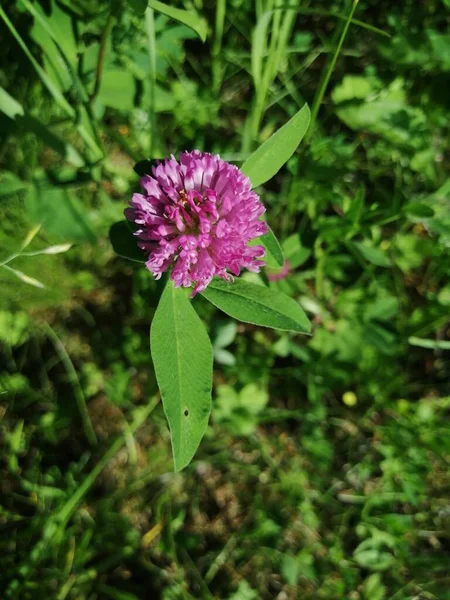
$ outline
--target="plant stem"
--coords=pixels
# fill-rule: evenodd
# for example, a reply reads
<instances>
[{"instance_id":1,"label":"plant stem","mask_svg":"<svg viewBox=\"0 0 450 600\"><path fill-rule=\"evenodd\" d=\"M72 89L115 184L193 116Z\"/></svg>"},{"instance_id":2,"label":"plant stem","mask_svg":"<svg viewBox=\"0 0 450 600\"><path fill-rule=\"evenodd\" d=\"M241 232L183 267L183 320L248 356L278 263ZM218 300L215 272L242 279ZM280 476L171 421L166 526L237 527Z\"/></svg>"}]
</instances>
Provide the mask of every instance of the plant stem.
<instances>
[{"instance_id":1,"label":"plant stem","mask_svg":"<svg viewBox=\"0 0 450 600\"><path fill-rule=\"evenodd\" d=\"M216 93L219 91L221 81L222 62L221 64L220 55L222 45L224 22L226 11L226 0L217 0L216 10L215 33L214 41L212 50L213 64L212 62L213 80L213 92Z\"/></svg>"},{"instance_id":2,"label":"plant stem","mask_svg":"<svg viewBox=\"0 0 450 600\"><path fill-rule=\"evenodd\" d=\"M342 30L336 49L330 62L315 98L311 112L311 121L308 135L311 135L314 129L320 107L338 58L344 42L357 5L359 0L353 0L352 7Z\"/></svg>"},{"instance_id":3,"label":"plant stem","mask_svg":"<svg viewBox=\"0 0 450 600\"><path fill-rule=\"evenodd\" d=\"M146 28L147 30L149 63L150 99L149 115L150 125L150 136L149 157L151 160L154 156L154 151L156 135L155 93L156 83L156 47L154 21L154 12L152 8L148 7L145 13Z\"/></svg>"},{"instance_id":4,"label":"plant stem","mask_svg":"<svg viewBox=\"0 0 450 600\"><path fill-rule=\"evenodd\" d=\"M96 75L94 89L90 97L91 104L94 101L100 90L103 71L103 67L106 50L107 42L116 20L116 15L114 5L109 15L104 29L101 37L97 59L96 71Z\"/></svg>"}]
</instances>

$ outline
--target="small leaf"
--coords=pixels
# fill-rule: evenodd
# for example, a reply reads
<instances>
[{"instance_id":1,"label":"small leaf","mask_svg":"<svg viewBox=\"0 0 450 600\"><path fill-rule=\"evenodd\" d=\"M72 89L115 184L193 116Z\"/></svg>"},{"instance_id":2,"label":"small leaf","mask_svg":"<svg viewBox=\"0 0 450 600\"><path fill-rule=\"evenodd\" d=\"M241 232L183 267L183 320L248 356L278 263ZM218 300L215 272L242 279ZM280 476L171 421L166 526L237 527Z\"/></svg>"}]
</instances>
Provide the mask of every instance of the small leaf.
<instances>
[{"instance_id":1,"label":"small leaf","mask_svg":"<svg viewBox=\"0 0 450 600\"><path fill-rule=\"evenodd\" d=\"M123 220L112 225L109 233L109 237L114 250L118 255L124 258L138 262L145 263L146 261L146 256L143 250L140 249L137 244L137 238L133 234L132 226L127 220Z\"/></svg>"},{"instance_id":2,"label":"small leaf","mask_svg":"<svg viewBox=\"0 0 450 600\"><path fill-rule=\"evenodd\" d=\"M408 338L409 344L415 346L429 349L438 350L450 350L450 341L419 338L414 336Z\"/></svg>"},{"instance_id":3,"label":"small leaf","mask_svg":"<svg viewBox=\"0 0 450 600\"><path fill-rule=\"evenodd\" d=\"M53 255L67 252L73 245L69 243L65 243L67 244L62 244L50 246L37 251L27 252L20 253L24 256L35 256L44 254L47 255Z\"/></svg>"},{"instance_id":4,"label":"small leaf","mask_svg":"<svg viewBox=\"0 0 450 600\"><path fill-rule=\"evenodd\" d=\"M222 348L214 348L214 358L217 363L228 366L234 366L236 362L234 355L230 352Z\"/></svg>"},{"instance_id":5,"label":"small leaf","mask_svg":"<svg viewBox=\"0 0 450 600\"><path fill-rule=\"evenodd\" d=\"M18 278L22 281L27 284L41 289L45 288L44 284L34 278L31 277L16 269L11 268L7 265L2 265L2 267L12 273Z\"/></svg>"},{"instance_id":6,"label":"small leaf","mask_svg":"<svg viewBox=\"0 0 450 600\"><path fill-rule=\"evenodd\" d=\"M133 168L136 173L141 177L147 175L151 175L152 171L152 167L154 166L154 162L150 160L146 159L145 159L136 163Z\"/></svg>"},{"instance_id":7,"label":"small leaf","mask_svg":"<svg viewBox=\"0 0 450 600\"><path fill-rule=\"evenodd\" d=\"M39 232L41 228L41 224L38 224L33 227L27 234L22 244L22 250L23 250L30 245L30 244Z\"/></svg>"},{"instance_id":8,"label":"small leaf","mask_svg":"<svg viewBox=\"0 0 450 600\"><path fill-rule=\"evenodd\" d=\"M265 248L270 255L280 267L284 265L284 258L283 251L279 242L272 230L268 225L268 231L265 235L261 236L258 240Z\"/></svg>"},{"instance_id":9,"label":"small leaf","mask_svg":"<svg viewBox=\"0 0 450 600\"><path fill-rule=\"evenodd\" d=\"M300 305L293 299L280 292L236 278L233 283L228 283L220 279L214 279L202 294L214 305L230 316L241 321L282 330L293 331L300 333L309 333L311 327L309 321Z\"/></svg>"},{"instance_id":10,"label":"small leaf","mask_svg":"<svg viewBox=\"0 0 450 600\"><path fill-rule=\"evenodd\" d=\"M417 202L412 202L407 204L404 208L405 213L409 216L417 218L432 218L435 214L434 210L429 206L423 203Z\"/></svg>"},{"instance_id":11,"label":"small leaf","mask_svg":"<svg viewBox=\"0 0 450 600\"><path fill-rule=\"evenodd\" d=\"M377 247L369 246L359 242L353 242L352 244L362 256L365 259L369 262L375 265L383 267L389 267L391 263L388 257L382 249Z\"/></svg>"},{"instance_id":12,"label":"small leaf","mask_svg":"<svg viewBox=\"0 0 450 600\"><path fill-rule=\"evenodd\" d=\"M207 35L207 21L194 12L181 9L175 8L159 1L160 0L149 0L149 6L155 10L185 25L196 32L202 41L205 42Z\"/></svg>"},{"instance_id":13,"label":"small leaf","mask_svg":"<svg viewBox=\"0 0 450 600\"><path fill-rule=\"evenodd\" d=\"M308 129L310 121L310 110L306 103L302 109L283 126L277 131L250 156L241 168L245 175L249 177L252 183L253 188L257 187L261 185L272 178L290 158L296 150Z\"/></svg>"},{"instance_id":14,"label":"small leaf","mask_svg":"<svg viewBox=\"0 0 450 600\"><path fill-rule=\"evenodd\" d=\"M11 119L15 119L16 116L24 116L24 110L21 104L14 99L4 88L0 87L0 110L5 114Z\"/></svg>"},{"instance_id":15,"label":"small leaf","mask_svg":"<svg viewBox=\"0 0 450 600\"><path fill-rule=\"evenodd\" d=\"M128 3L133 10L140 15L143 15L148 5L148 0L127 0Z\"/></svg>"},{"instance_id":16,"label":"small leaf","mask_svg":"<svg viewBox=\"0 0 450 600\"><path fill-rule=\"evenodd\" d=\"M308 248L302 246L301 240L299 234L293 234L285 239L283 243L283 249L285 257L288 262L291 269L295 269L297 268L306 262L311 254L311 250Z\"/></svg>"},{"instance_id":17,"label":"small leaf","mask_svg":"<svg viewBox=\"0 0 450 600\"><path fill-rule=\"evenodd\" d=\"M363 185L360 185L358 188L354 198L346 215L346 216L353 225L355 225L359 223L362 211L364 204L365 193L365 189Z\"/></svg>"},{"instance_id":18,"label":"small leaf","mask_svg":"<svg viewBox=\"0 0 450 600\"><path fill-rule=\"evenodd\" d=\"M169 280L163 292L152 323L150 335L151 352L164 409L170 428L175 470L179 471L189 464L206 430L211 408L212 372L213 357L211 343L205 328L190 302L185 289L173 287L173 283Z\"/></svg>"}]
</instances>

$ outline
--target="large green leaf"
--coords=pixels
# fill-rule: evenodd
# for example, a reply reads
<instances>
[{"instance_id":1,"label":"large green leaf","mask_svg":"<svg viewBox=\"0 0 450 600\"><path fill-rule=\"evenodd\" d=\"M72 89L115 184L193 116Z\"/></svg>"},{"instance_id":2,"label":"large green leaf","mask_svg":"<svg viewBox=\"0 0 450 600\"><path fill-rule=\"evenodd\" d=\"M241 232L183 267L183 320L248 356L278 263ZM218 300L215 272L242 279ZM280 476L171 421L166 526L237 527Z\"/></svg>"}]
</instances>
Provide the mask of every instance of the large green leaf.
<instances>
[{"instance_id":1,"label":"large green leaf","mask_svg":"<svg viewBox=\"0 0 450 600\"><path fill-rule=\"evenodd\" d=\"M65 241L84 242L95 242L96 238L85 213L85 210L74 195L67 190L55 187L49 188L45 188L35 187L30 189L27 194L26 201L26 207L27 213L34 222L41 224L47 232L56 236L60 239Z\"/></svg>"},{"instance_id":2,"label":"large green leaf","mask_svg":"<svg viewBox=\"0 0 450 600\"><path fill-rule=\"evenodd\" d=\"M220 279L214 279L202 294L213 304L230 316L241 321L282 330L293 331L300 333L310 333L309 321L300 305L293 299L280 292L255 284L237 278L233 283L228 283Z\"/></svg>"},{"instance_id":3,"label":"large green leaf","mask_svg":"<svg viewBox=\"0 0 450 600\"><path fill-rule=\"evenodd\" d=\"M175 470L179 471L189 464L205 432L208 422L211 406L212 374L213 354L210 340L202 322L190 303L187 289L173 287L173 283L169 280L163 292L152 323L150 337L151 351L157 379L161 394L163 405L169 424L171 436Z\"/></svg>"},{"instance_id":4,"label":"large green leaf","mask_svg":"<svg viewBox=\"0 0 450 600\"><path fill-rule=\"evenodd\" d=\"M123 220L112 225L109 234L110 240L114 250L119 256L138 262L144 263L146 260L146 256L143 250L140 249L137 245L137 239L133 234L132 226L127 220Z\"/></svg>"},{"instance_id":5,"label":"large green leaf","mask_svg":"<svg viewBox=\"0 0 450 600\"><path fill-rule=\"evenodd\" d=\"M33 3L29 0L21 0L24 6L35 19L35 24L38 23L56 43L63 53L64 57L71 66L76 67L78 59L77 54L77 44L73 29L72 20L70 15L59 7L55 0L51 1L51 14L48 16L38 3Z\"/></svg>"},{"instance_id":6,"label":"large green leaf","mask_svg":"<svg viewBox=\"0 0 450 600\"><path fill-rule=\"evenodd\" d=\"M301 110L276 132L250 156L244 164L241 169L250 179L254 188L264 183L272 178L290 158L296 150L308 129L310 121L310 110L306 103Z\"/></svg>"},{"instance_id":7,"label":"large green leaf","mask_svg":"<svg viewBox=\"0 0 450 600\"><path fill-rule=\"evenodd\" d=\"M207 34L207 21L194 12L181 9L170 6L157 0L149 0L149 6L155 10L185 25L195 31L203 42L206 40Z\"/></svg>"}]
</instances>

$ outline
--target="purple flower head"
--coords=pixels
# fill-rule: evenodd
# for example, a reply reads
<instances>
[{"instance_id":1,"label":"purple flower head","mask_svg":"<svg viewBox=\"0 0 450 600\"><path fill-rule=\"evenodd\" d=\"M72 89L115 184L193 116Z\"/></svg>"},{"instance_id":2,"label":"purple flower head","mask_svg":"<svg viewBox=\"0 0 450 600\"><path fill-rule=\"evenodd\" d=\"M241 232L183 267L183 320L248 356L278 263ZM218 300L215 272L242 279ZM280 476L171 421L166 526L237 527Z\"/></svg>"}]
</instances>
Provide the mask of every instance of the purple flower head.
<instances>
[{"instance_id":1,"label":"purple flower head","mask_svg":"<svg viewBox=\"0 0 450 600\"><path fill-rule=\"evenodd\" d=\"M222 160L219 156L195 151L181 153L179 163L173 156L152 168L152 175L146 175L139 180L145 193L135 193L125 213L126 218L138 226L135 235L139 238L138 246L150 254L145 264L157 280L172 266L171 278L177 288L194 286L192 296L205 289L215 275L229 281L244 268L257 273L265 263L260 259L264 254L264 248L258 245L249 247L248 242L266 233L267 225L258 219L266 211L257 194L251 190L250 180L236 167Z\"/></svg>"}]
</instances>

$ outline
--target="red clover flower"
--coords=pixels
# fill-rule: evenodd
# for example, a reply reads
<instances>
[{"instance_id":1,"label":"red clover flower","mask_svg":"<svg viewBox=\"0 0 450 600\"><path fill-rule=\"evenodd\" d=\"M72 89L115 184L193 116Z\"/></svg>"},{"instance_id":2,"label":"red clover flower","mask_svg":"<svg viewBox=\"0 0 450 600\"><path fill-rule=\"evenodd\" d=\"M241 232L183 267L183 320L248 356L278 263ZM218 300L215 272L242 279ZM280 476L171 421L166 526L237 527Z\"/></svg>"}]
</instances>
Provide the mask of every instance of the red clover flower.
<instances>
[{"instance_id":1,"label":"red clover flower","mask_svg":"<svg viewBox=\"0 0 450 600\"><path fill-rule=\"evenodd\" d=\"M157 279L172 266L170 277L177 287L193 287L192 296L205 289L213 277L217 276L229 281L244 268L257 273L266 263L259 259L266 253L262 245L247 246L249 242L267 232L267 226L260 218L265 209L258 196L251 188L251 182L237 167L226 162L218 156L195 150L181 153L179 162L172 156L152 168L152 173L141 178L140 182L144 192L134 194L130 203L131 207L125 210L125 216L138 227L135 234L139 240L138 246L148 253L147 267Z\"/></svg>"}]
</instances>

